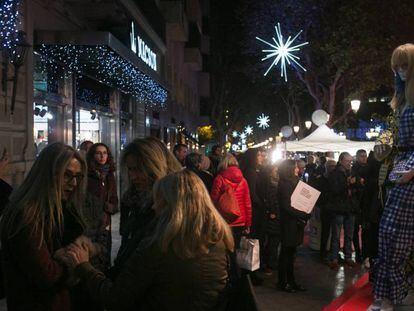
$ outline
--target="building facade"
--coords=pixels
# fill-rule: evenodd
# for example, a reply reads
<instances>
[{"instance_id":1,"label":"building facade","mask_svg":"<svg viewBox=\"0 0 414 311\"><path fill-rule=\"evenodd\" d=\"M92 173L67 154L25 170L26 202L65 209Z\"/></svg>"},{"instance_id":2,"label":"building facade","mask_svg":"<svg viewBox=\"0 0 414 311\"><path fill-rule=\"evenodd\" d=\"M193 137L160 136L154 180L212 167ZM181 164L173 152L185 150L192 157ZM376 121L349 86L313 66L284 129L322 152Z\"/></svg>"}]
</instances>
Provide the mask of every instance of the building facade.
<instances>
[{"instance_id":1,"label":"building facade","mask_svg":"<svg viewBox=\"0 0 414 311\"><path fill-rule=\"evenodd\" d=\"M209 52L201 40L193 41L190 28L202 39L203 11L208 12L207 2L198 1L68 0L27 0L18 2L19 21L17 27L26 34L26 40L30 47L24 62L18 71L18 80L10 81L14 74L14 68L6 54L2 54L2 87L0 98L3 108L0 114L0 148L6 148L12 159L10 182L15 185L20 183L36 156L47 144L60 141L76 147L86 140L106 143L112 150L117 161L124 146L134 138L152 135L160 138L170 146L178 142L188 143L196 149L196 130L199 120L199 106L203 96L208 96L208 78L202 67L202 51ZM16 98L12 101L13 85L17 85ZM176 19L180 19L182 30L175 27ZM183 37L177 37L177 31L182 31ZM176 10L172 15L171 7Z\"/></svg>"}]
</instances>

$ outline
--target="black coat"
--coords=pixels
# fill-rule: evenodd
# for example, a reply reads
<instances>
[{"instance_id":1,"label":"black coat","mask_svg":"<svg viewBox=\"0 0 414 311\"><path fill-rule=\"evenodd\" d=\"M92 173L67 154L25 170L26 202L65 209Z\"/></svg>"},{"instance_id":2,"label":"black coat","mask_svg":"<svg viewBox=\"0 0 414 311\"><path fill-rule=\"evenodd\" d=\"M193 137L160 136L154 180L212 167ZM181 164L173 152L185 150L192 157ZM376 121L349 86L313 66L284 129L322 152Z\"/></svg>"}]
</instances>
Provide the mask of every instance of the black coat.
<instances>
[{"instance_id":1,"label":"black coat","mask_svg":"<svg viewBox=\"0 0 414 311\"><path fill-rule=\"evenodd\" d=\"M8 199L13 189L8 183L1 179L0 180L0 214L2 213L4 209L8 202Z\"/></svg>"},{"instance_id":2,"label":"black coat","mask_svg":"<svg viewBox=\"0 0 414 311\"><path fill-rule=\"evenodd\" d=\"M338 165L336 169L330 174L328 178L329 188L329 196L328 201L329 209L335 214L341 215L354 214L358 207L358 203L356 198L353 194L353 189L348 183L348 177L350 177L350 172L347 172L342 166Z\"/></svg>"},{"instance_id":3,"label":"black coat","mask_svg":"<svg viewBox=\"0 0 414 311\"><path fill-rule=\"evenodd\" d=\"M291 196L298 182L298 180L281 179L279 182L279 206L280 210L281 234L282 246L287 247L296 247L302 244L304 236L304 228L306 224L306 220L309 219L309 215L301 211L295 209L291 206L290 202Z\"/></svg>"}]
</instances>

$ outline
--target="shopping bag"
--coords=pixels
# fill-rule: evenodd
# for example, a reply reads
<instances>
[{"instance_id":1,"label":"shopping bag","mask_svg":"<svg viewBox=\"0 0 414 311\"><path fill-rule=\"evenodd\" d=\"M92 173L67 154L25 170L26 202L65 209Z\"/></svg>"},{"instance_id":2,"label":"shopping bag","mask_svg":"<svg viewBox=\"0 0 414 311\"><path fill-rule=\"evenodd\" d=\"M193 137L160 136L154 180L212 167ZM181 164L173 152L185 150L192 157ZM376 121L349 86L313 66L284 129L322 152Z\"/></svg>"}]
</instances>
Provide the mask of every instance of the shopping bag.
<instances>
[{"instance_id":1,"label":"shopping bag","mask_svg":"<svg viewBox=\"0 0 414 311\"><path fill-rule=\"evenodd\" d=\"M240 243L240 248L236 250L236 257L238 266L243 269L251 271L254 271L260 268L260 247L258 239L249 239L245 237L242 237Z\"/></svg>"}]
</instances>

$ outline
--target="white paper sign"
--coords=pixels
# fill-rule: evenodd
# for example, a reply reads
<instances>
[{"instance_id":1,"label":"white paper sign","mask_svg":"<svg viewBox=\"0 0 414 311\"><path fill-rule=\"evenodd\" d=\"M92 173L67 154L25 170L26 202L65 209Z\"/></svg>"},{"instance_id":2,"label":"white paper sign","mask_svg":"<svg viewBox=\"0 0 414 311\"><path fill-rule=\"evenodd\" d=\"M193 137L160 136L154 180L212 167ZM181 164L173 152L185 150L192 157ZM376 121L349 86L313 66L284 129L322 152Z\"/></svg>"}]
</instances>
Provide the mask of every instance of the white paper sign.
<instances>
[{"instance_id":1,"label":"white paper sign","mask_svg":"<svg viewBox=\"0 0 414 311\"><path fill-rule=\"evenodd\" d=\"M300 211L307 213L311 213L316 203L316 202L320 195L320 191L319 191L300 180L294 191L291 197L291 206Z\"/></svg>"}]
</instances>

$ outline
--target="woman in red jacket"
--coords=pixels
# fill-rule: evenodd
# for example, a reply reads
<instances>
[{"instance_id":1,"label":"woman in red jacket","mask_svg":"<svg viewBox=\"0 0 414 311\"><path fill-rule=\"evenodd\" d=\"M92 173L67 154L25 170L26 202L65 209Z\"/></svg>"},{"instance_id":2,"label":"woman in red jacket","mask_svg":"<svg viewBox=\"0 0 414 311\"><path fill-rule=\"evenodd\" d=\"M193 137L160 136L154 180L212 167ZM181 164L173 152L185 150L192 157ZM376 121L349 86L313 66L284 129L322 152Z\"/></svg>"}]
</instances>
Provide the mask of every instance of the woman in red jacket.
<instances>
[{"instance_id":1,"label":"woman in red jacket","mask_svg":"<svg viewBox=\"0 0 414 311\"><path fill-rule=\"evenodd\" d=\"M228 185L232 187L241 213L240 217L239 217L229 224L232 229L236 247L239 245L240 239L242 234L248 234L250 230L252 214L250 195L248 184L239 168L237 159L231 154L227 154L221 161L218 166L218 174L214 180L211 193L211 197L216 206L221 196L224 192Z\"/></svg>"}]
</instances>

